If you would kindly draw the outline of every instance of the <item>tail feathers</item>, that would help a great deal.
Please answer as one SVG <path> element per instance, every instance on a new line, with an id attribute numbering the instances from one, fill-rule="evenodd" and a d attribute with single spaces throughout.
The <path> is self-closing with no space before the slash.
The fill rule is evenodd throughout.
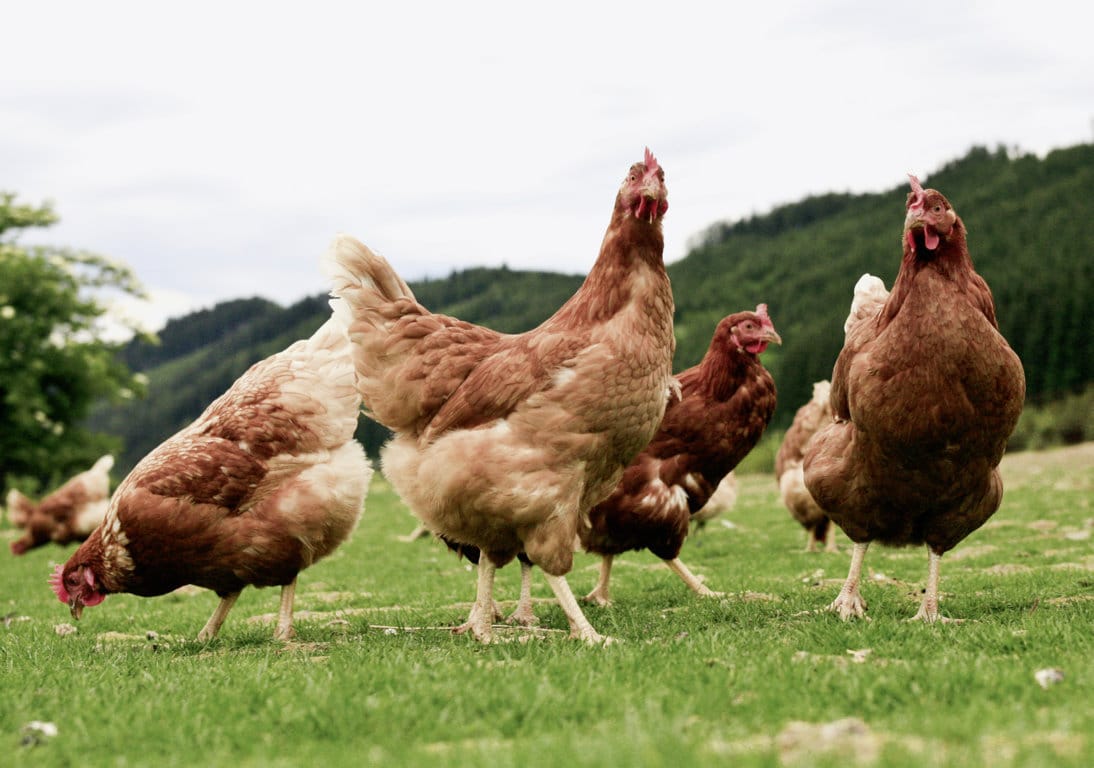
<path id="1" fill-rule="evenodd" d="M 113 456 L 108 454 L 103 456 L 95 462 L 90 471 L 98 473 L 106 474 L 113 468 L 115 461 Z"/>
<path id="2" fill-rule="evenodd" d="M 854 287 L 854 295 L 849 314 L 844 325 L 845 334 L 849 332 L 859 321 L 877 314 L 888 298 L 889 294 L 880 278 L 867 273 L 861 276 Z"/>
<path id="3" fill-rule="evenodd" d="M 385 259 L 351 236 L 342 234 L 336 237 L 321 261 L 322 270 L 331 279 L 333 296 L 348 298 L 347 294 L 374 294 L 371 302 L 390 302 L 402 299 L 414 300 L 413 292 Z"/>
<path id="4" fill-rule="evenodd" d="M 31 500 L 15 489 L 11 489 L 6 496 L 5 503 L 10 521 L 14 527 L 21 528 L 25 526 L 35 506 Z"/>

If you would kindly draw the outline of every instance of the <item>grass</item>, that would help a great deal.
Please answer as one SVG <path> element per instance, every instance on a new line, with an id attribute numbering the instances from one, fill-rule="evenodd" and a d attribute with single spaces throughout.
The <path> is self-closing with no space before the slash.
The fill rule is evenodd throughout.
<path id="1" fill-rule="evenodd" d="M 847 541 L 841 554 L 805 554 L 803 533 L 780 506 L 771 476 L 745 475 L 729 527 L 716 520 L 686 544 L 682 558 L 726 599 L 701 601 L 648 552 L 618 558 L 613 581 L 614 607 L 585 609 L 595 627 L 623 642 L 596 649 L 565 639 L 565 620 L 538 574 L 534 585 L 545 633 L 499 632 L 503 640 L 487 647 L 437 628 L 464 620 L 474 589 L 474 573 L 435 541 L 397 542 L 415 522 L 381 478 L 374 482 L 361 524 L 350 543 L 300 577 L 296 639 L 287 645 L 271 640 L 277 590 L 246 590 L 215 642 L 192 641 L 217 602 L 214 594 L 190 589 L 152 600 L 118 595 L 85 612 L 76 633 L 62 636 L 54 628 L 72 620 L 44 584 L 52 565 L 73 551 L 45 547 L 20 558 L 0 556 L 5 620 L 0 630 L 0 763 L 18 766 L 264 766 L 393 764 L 441 766 L 688 765 L 1083 766 L 1094 765 L 1094 442 L 1074 448 L 1008 456 L 1003 465 L 1008 490 L 999 513 L 942 561 L 943 611 L 964 623 L 929 626 L 910 623 L 927 572 L 925 551 L 873 548 L 867 556 L 869 621 L 846 623 L 817 610 L 833 600 L 848 566 Z M 580 595 L 595 583 L 596 559 L 580 555 L 569 582 Z M 23 726 L 34 720 L 56 723 L 58 736 L 23 746 Z M 498 574 L 499 597 L 515 598 L 520 570 L 514 564 Z M 1047 666 L 1062 669 L 1064 681 L 1042 689 L 1033 674 Z"/>

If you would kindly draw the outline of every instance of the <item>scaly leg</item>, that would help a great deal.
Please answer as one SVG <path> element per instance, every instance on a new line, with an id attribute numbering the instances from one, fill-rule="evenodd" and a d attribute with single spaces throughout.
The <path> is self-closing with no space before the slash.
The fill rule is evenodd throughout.
<path id="1" fill-rule="evenodd" d="M 866 605 L 859 591 L 860 578 L 866 552 L 869 546 L 869 542 L 856 542 L 853 548 L 850 569 L 846 580 L 837 598 L 828 606 L 828 610 L 836 613 L 845 621 L 853 616 L 861 618 L 865 615 Z"/>
<path id="2" fill-rule="evenodd" d="M 201 643 L 215 638 L 233 605 L 241 594 L 241 590 L 229 594 L 223 597 L 204 627 L 197 635 L 197 640 Z"/>
<path id="3" fill-rule="evenodd" d="M 939 622 L 944 623 L 956 623 L 962 621 L 948 618 L 939 613 L 939 591 L 941 555 L 928 548 L 929 560 L 928 578 L 925 593 L 918 612 L 910 621 L 922 620 L 927 623 Z"/>
<path id="4" fill-rule="evenodd" d="M 581 610 L 567 582 L 563 576 L 554 576 L 545 573 L 546 578 L 568 619 L 571 630 L 571 638 L 580 639 L 590 644 L 608 644 L 612 642 L 612 638 L 600 635 L 590 624 Z"/>
<path id="5" fill-rule="evenodd" d="M 610 591 L 610 577 L 614 556 L 609 554 L 602 556 L 597 584 L 591 592 L 582 599 L 586 602 L 592 603 L 601 607 L 606 607 L 611 605 Z"/>
<path id="6" fill-rule="evenodd" d="M 818 541 L 815 529 L 809 529 L 807 532 L 807 543 L 805 549 L 805 553 L 813 553 L 817 552 L 817 543 Z"/>
<path id="7" fill-rule="evenodd" d="M 463 624 L 454 628 L 453 632 L 458 634 L 470 631 L 473 637 L 481 643 L 492 643 L 492 627 L 495 616 L 496 608 L 493 597 L 493 589 L 496 567 L 484 553 L 480 553 L 478 569 L 476 600 L 472 607 L 468 620 Z"/>
<path id="8" fill-rule="evenodd" d="M 836 540 L 835 529 L 835 525 L 829 522 L 824 538 L 825 544 L 824 551 L 827 553 L 839 553 L 839 549 Z"/>
<path id="9" fill-rule="evenodd" d="M 521 560 L 521 581 L 520 596 L 517 607 L 507 619 L 507 623 L 528 627 L 534 627 L 540 623 L 532 610 L 531 581 L 532 568 L 531 564 Z"/>
<path id="10" fill-rule="evenodd" d="M 672 570 L 684 581 L 687 586 L 700 596 L 705 597 L 723 597 L 725 593 L 715 592 L 704 585 L 687 567 L 678 557 L 674 559 L 665 561 L 668 566 Z"/>
<path id="11" fill-rule="evenodd" d="M 282 586 L 278 622 L 274 634 L 274 640 L 288 641 L 294 636 L 293 623 L 293 609 L 295 592 L 296 578 L 291 583 Z"/>

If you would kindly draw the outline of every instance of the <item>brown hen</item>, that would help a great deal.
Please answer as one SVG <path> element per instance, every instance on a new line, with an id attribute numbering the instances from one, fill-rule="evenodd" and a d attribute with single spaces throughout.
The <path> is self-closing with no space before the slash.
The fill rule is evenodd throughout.
<path id="1" fill-rule="evenodd" d="M 930 565 L 925 594 L 915 618 L 931 622 L 944 619 L 937 604 L 941 556 L 984 523 L 998 509 L 1003 491 L 998 465 L 1023 406 L 1025 386 L 1022 364 L 999 332 L 991 290 L 974 269 L 967 247 L 965 226 L 943 195 L 911 178 L 903 240 L 903 257 L 893 289 L 877 313 L 851 320 L 845 343 L 833 370 L 831 400 L 836 421 L 816 435 L 803 460 L 808 491 L 855 544 L 848 578 L 830 609 L 845 618 L 864 615 L 865 603 L 858 588 L 866 549 L 873 540 L 889 545 L 927 544 Z"/>
<path id="2" fill-rule="evenodd" d="M 113 456 L 107 455 L 97 460 L 91 468 L 76 475 L 36 503 L 15 489 L 10 490 L 6 498 L 9 518 L 14 526 L 25 530 L 24 535 L 10 544 L 12 554 L 19 555 L 50 542 L 62 544 L 85 540 L 102 521 L 109 502 L 110 471 L 114 463 Z"/>
<path id="3" fill-rule="evenodd" d="M 335 306 L 335 314 L 314 335 L 252 366 L 194 422 L 145 456 L 114 492 L 104 521 L 50 579 L 55 592 L 78 620 L 84 607 L 98 604 L 111 592 L 155 597 L 189 584 L 213 590 L 222 600 L 198 636 L 198 640 L 213 639 L 245 585 L 283 587 L 275 639 L 292 637 L 292 608 L 297 574 L 342 544 L 358 521 L 372 471 L 360 445 L 353 438 L 360 406 L 346 332 L 349 319 L 345 306 Z"/>
<path id="4" fill-rule="evenodd" d="M 492 639 L 494 572 L 522 552 L 543 571 L 568 618 L 572 635 L 593 643 L 603 640 L 583 615 L 565 579 L 580 530 L 588 526 L 588 510 L 612 491 L 628 463 L 645 446 L 660 424 L 671 380 L 673 300 L 663 261 L 662 218 L 668 206 L 663 170 L 648 149 L 644 159 L 630 168 L 620 188 L 598 258 L 578 292 L 541 326 L 519 335 L 504 334 L 426 310 L 384 259 L 350 237 L 340 237 L 330 249 L 328 269 L 334 280 L 333 293 L 347 300 L 356 318 L 350 330 L 359 385 L 367 414 L 396 433 L 382 451 L 383 471 L 402 498 L 427 527 L 455 546 L 466 545 L 480 549 L 477 595 L 467 626 L 480 642 Z"/>

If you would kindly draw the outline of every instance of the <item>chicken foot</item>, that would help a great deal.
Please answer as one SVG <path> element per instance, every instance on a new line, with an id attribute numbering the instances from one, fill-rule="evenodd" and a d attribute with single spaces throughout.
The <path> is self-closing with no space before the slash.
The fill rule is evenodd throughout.
<path id="1" fill-rule="evenodd" d="M 493 638 L 493 622 L 497 615 L 497 610 L 493 595 L 493 590 L 496 567 L 483 552 L 479 555 L 478 572 L 476 598 L 466 622 L 456 627 L 452 631 L 458 635 L 469 631 L 476 640 L 483 643 L 491 643 Z"/>
<path id="2" fill-rule="evenodd" d="M 545 573 L 546 579 L 556 596 L 569 622 L 571 630 L 570 638 L 580 639 L 589 644 L 609 644 L 613 642 L 612 638 L 600 635 L 592 626 L 584 615 L 564 576 L 555 576 Z"/>
<path id="3" fill-rule="evenodd" d="M 229 612 L 239 597 L 242 589 L 224 596 L 205 625 L 199 633 L 196 638 L 198 642 L 205 642 L 216 637 Z"/>
<path id="4" fill-rule="evenodd" d="M 678 557 L 673 559 L 665 561 L 669 568 L 679 576 L 685 583 L 692 590 L 701 597 L 723 597 L 724 593 L 714 591 L 705 586 Z"/>
<path id="5" fill-rule="evenodd" d="M 274 640 L 288 641 L 294 636 L 293 623 L 293 611 L 296 581 L 295 577 L 289 584 L 282 586 L 278 620 L 274 635 Z"/>
<path id="6" fill-rule="evenodd" d="M 506 619 L 506 623 L 527 627 L 533 627 L 538 625 L 539 621 L 533 612 L 531 592 L 531 581 L 532 565 L 521 559 L 521 579 L 520 596 L 516 607 L 512 614 Z"/>
<path id="7" fill-rule="evenodd" d="M 908 621 L 915 621 L 919 620 L 929 623 L 939 622 L 944 623 L 959 623 L 961 619 L 951 619 L 942 615 L 939 611 L 939 591 L 941 555 L 928 548 L 929 559 L 928 578 L 924 596 L 917 614 Z"/>
<path id="8" fill-rule="evenodd" d="M 587 603 L 591 603 L 601 607 L 606 607 L 612 604 L 610 596 L 610 577 L 614 555 L 607 554 L 602 556 L 599 573 L 598 581 L 593 590 L 584 597 L 583 601 Z"/>
<path id="9" fill-rule="evenodd" d="M 842 620 L 846 621 L 853 616 L 859 618 L 865 617 L 866 603 L 860 594 L 859 587 L 862 569 L 866 552 L 869 546 L 869 542 L 855 542 L 853 548 L 850 569 L 846 580 L 837 598 L 828 606 L 828 610 L 837 613 Z"/>

